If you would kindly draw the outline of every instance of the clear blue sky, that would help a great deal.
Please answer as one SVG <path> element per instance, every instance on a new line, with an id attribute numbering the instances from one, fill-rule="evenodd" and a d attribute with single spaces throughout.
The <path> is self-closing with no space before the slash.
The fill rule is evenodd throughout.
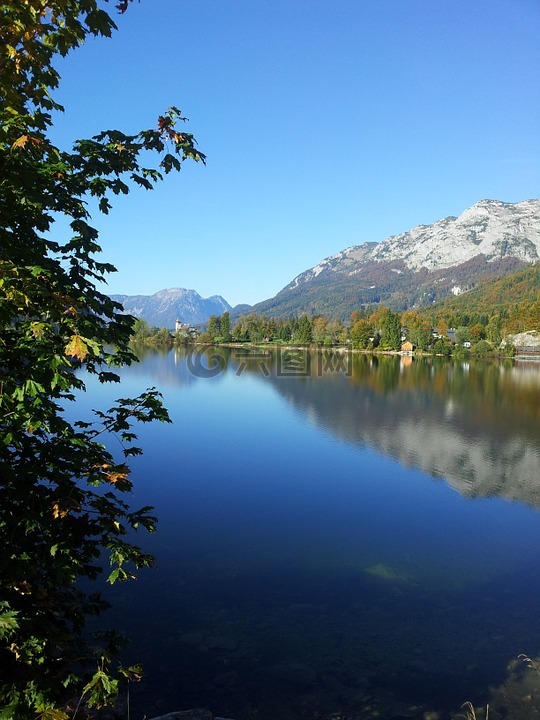
<path id="1" fill-rule="evenodd" d="M 63 80 L 57 96 L 67 109 L 57 122 L 54 136 L 60 144 L 113 127 L 129 132 L 155 125 L 156 117 L 170 105 L 177 105 L 190 120 L 188 127 L 209 159 L 206 166 L 186 165 L 180 175 L 172 174 L 152 192 L 136 190 L 127 198 L 117 198 L 111 215 L 97 218 L 105 260 L 119 268 L 109 281 L 110 293 L 151 294 L 166 287 L 194 288 L 204 297 L 221 293 L 231 304 L 254 303 L 273 296 L 299 273 L 348 246 L 378 240 L 449 215 L 457 215 L 483 197 L 511 202 L 540 196 L 540 0 L 212 0 L 142 0 L 116 19 L 119 29 L 112 39 L 96 39 L 70 55 L 59 67 Z"/>

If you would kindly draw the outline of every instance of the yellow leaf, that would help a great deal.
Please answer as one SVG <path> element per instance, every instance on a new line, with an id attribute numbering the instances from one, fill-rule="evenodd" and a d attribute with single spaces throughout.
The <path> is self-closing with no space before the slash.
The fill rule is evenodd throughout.
<path id="1" fill-rule="evenodd" d="M 19 149 L 24 149 L 28 143 L 36 147 L 40 147 L 42 145 L 42 141 L 38 138 L 33 137 L 29 135 L 21 135 L 12 145 L 12 150 Z"/>
<path id="2" fill-rule="evenodd" d="M 19 651 L 19 647 L 14 643 L 8 646 L 9 650 L 14 653 L 16 660 L 19 660 L 21 656 Z"/>
<path id="3" fill-rule="evenodd" d="M 53 515 L 55 519 L 61 518 L 66 516 L 67 515 L 67 511 L 63 511 L 60 507 L 60 503 L 56 502 L 54 503 L 53 504 Z"/>
<path id="4" fill-rule="evenodd" d="M 114 484 L 126 482 L 128 478 L 129 470 L 126 465 L 120 466 L 115 470 L 110 472 L 105 473 L 108 481 Z"/>
<path id="5" fill-rule="evenodd" d="M 80 360 L 84 360 L 88 353 L 88 347 L 86 343 L 83 338 L 79 335 L 74 335 L 71 340 L 65 348 L 65 352 L 68 356 L 76 358 Z"/>
<path id="6" fill-rule="evenodd" d="M 28 135 L 22 135 L 13 143 L 12 148 L 13 149 L 24 148 L 31 137 Z"/>
<path id="7" fill-rule="evenodd" d="M 53 517 L 56 519 L 63 518 L 67 516 L 70 510 L 74 510 L 79 511 L 81 508 L 80 504 L 75 500 L 69 497 L 60 500 L 53 503 Z"/>

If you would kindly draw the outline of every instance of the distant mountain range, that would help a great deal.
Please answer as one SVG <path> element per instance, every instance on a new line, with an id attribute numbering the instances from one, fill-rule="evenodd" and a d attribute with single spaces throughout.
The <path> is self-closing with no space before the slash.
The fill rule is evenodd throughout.
<path id="1" fill-rule="evenodd" d="M 219 315 L 228 310 L 233 318 L 253 312 L 281 318 L 305 314 L 320 314 L 330 318 L 348 319 L 352 310 L 368 305 L 384 304 L 400 312 L 412 307 L 420 308 L 476 288 L 480 283 L 512 273 L 540 260 L 540 198 L 514 203 L 506 203 L 494 200 L 482 200 L 457 217 L 448 217 L 429 225 L 420 225 L 407 232 L 392 236 L 380 243 L 369 242 L 351 247 L 323 260 L 316 266 L 300 274 L 274 297 L 252 306 L 243 305 L 232 308 L 220 295 L 204 299 L 193 290 L 177 289 L 163 290 L 151 296 L 112 296 L 124 305 L 126 311 L 155 325 L 173 328 L 176 318 L 191 324 L 204 324 L 211 314 Z"/>
<path id="2" fill-rule="evenodd" d="M 142 318 L 152 325 L 174 329 L 176 319 L 191 325 L 198 325 L 206 323 L 211 314 L 220 315 L 233 309 L 221 296 L 217 295 L 207 298 L 202 298 L 196 291 L 191 289 L 174 288 L 162 290 L 150 296 L 144 295 L 129 296 L 125 295 L 112 295 L 112 299 L 123 304 L 125 312 L 138 318 Z"/>

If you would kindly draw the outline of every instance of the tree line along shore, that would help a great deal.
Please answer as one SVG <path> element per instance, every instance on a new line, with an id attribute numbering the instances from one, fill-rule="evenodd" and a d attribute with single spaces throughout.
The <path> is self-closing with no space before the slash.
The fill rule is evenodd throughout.
<path id="1" fill-rule="evenodd" d="M 219 316 L 211 315 L 205 328 L 198 329 L 177 323 L 176 331 L 151 326 L 143 319 L 135 320 L 132 343 L 160 347 L 178 344 L 250 344 L 281 345 L 285 344 L 331 348 L 344 347 L 366 351 L 419 352 L 443 355 L 514 356 L 516 352 L 515 335 L 527 332 L 533 337 L 540 334 L 540 300 L 527 308 L 528 312 L 517 312 L 503 308 L 490 314 L 486 312 L 455 313 L 408 310 L 400 314 L 387 307 L 364 308 L 353 311 L 348 322 L 317 315 L 305 315 L 283 319 L 253 313 L 240 317 L 233 325 L 228 311 Z"/>

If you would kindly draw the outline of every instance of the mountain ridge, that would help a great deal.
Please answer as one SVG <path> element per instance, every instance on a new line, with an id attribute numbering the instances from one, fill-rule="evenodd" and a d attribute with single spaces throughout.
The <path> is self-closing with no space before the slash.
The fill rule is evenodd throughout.
<path id="1" fill-rule="evenodd" d="M 174 329 L 176 320 L 192 325 L 199 325 L 207 322 L 211 314 L 220 315 L 233 309 L 227 301 L 220 295 L 214 295 L 208 298 L 203 298 L 193 289 L 178 288 L 162 289 L 152 295 L 111 295 L 112 299 L 122 304 L 125 312 L 138 318 L 142 318 L 152 325 Z"/>
<path id="2" fill-rule="evenodd" d="M 380 243 L 371 242 L 347 248 L 298 275 L 274 297 L 252 306 L 252 311 L 281 317 L 293 314 L 322 314 L 346 319 L 354 308 L 382 303 L 401 311 L 425 306 L 476 287 L 479 282 L 507 274 L 540 260 L 540 199 L 533 199 L 509 204 L 498 200 L 481 200 L 458 216 L 448 216 L 429 225 L 419 225 L 406 232 L 391 236 Z"/>
<path id="3" fill-rule="evenodd" d="M 397 311 L 423 308 L 474 289 L 484 282 L 502 277 L 540 261 L 540 198 L 511 203 L 484 199 L 456 216 L 448 216 L 428 225 L 417 225 L 408 231 L 390 236 L 381 242 L 367 242 L 344 249 L 298 275 L 273 297 L 251 306 L 244 303 L 233 308 L 220 294 L 203 299 L 196 291 L 182 288 L 163 289 L 152 295 L 113 295 L 112 298 L 122 303 L 126 312 L 159 326 L 173 328 L 177 318 L 186 323 L 200 325 L 205 324 L 210 316 L 230 312 L 233 319 L 252 312 L 282 318 L 306 314 L 346 320 L 354 309 L 383 304 Z"/>

